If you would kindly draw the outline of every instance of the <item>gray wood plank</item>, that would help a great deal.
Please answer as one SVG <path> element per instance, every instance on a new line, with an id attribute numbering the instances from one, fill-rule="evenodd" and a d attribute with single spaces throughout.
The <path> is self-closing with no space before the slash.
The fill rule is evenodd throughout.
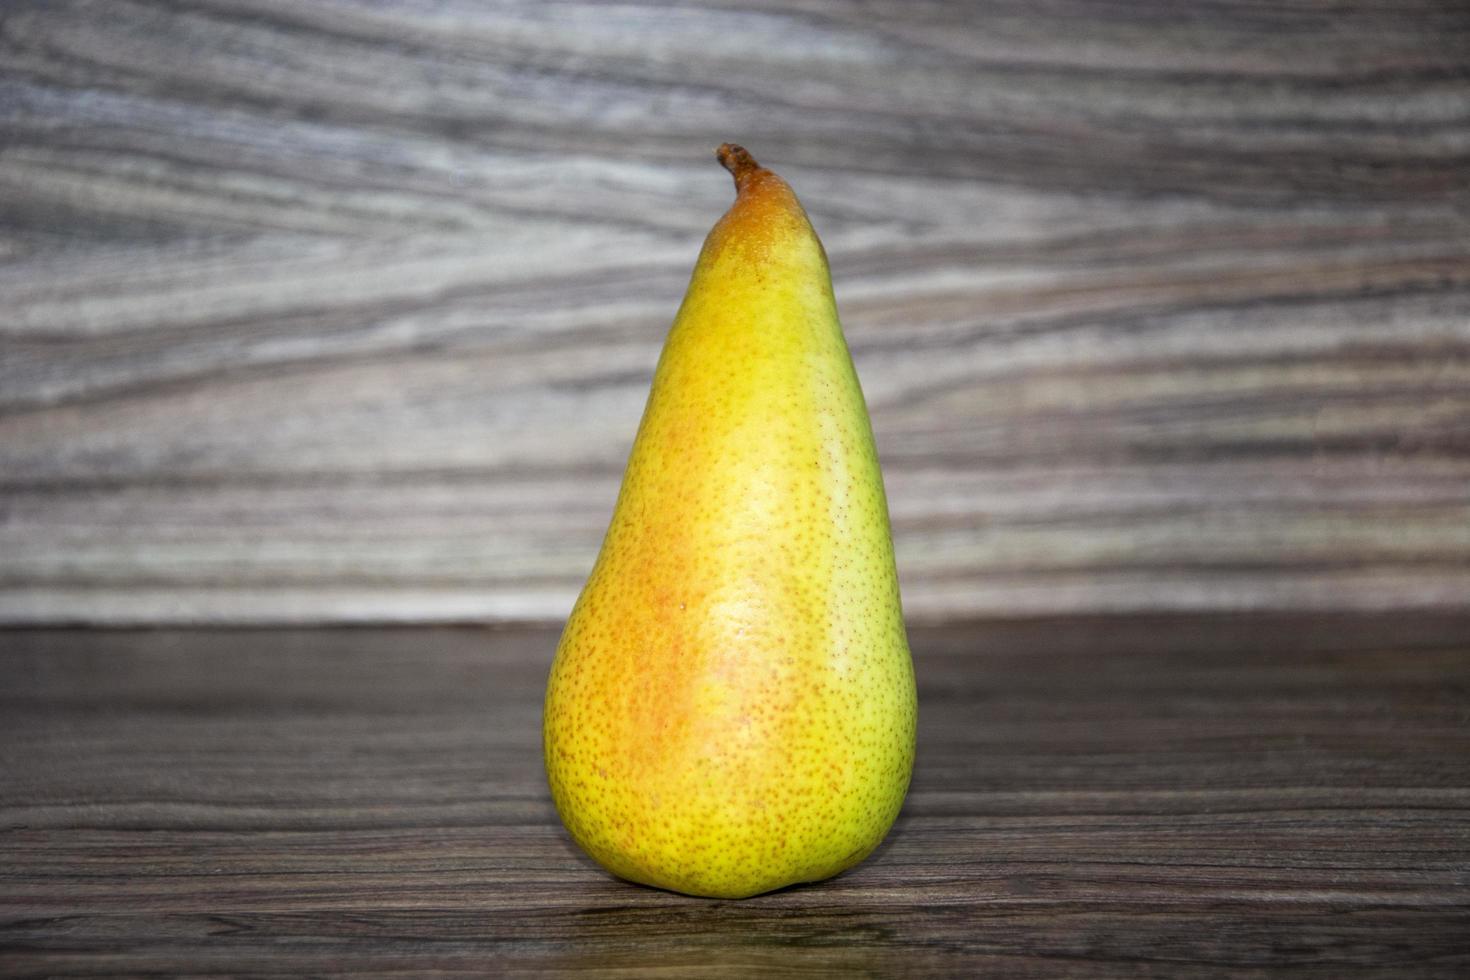
<path id="1" fill-rule="evenodd" d="M 566 839 L 547 796 L 539 755 L 540 701 L 556 633 L 548 630 L 12 631 L 0 638 L 0 969 L 9 976 L 247 973 L 688 976 L 1146 976 L 1462 977 L 1470 963 L 1470 620 L 1463 615 L 1278 615 L 1013 620 L 912 632 L 921 707 L 918 765 L 904 813 L 883 849 L 855 870 L 832 880 L 735 903 L 692 899 L 617 882 L 590 864 Z"/>
<path id="2" fill-rule="evenodd" d="M 563 616 L 593 559 L 658 352 L 703 234 L 732 196 L 710 148 L 740 138 L 795 184 L 823 236 L 887 473 L 907 608 L 918 619 L 1053 612 L 1470 606 L 1470 16 L 1461 4 L 1212 5 L 1183 19 L 1154 4 L 863 3 L 632 5 L 195 1 L 7 4 L 0 46 L 0 622 L 545 620 Z"/>

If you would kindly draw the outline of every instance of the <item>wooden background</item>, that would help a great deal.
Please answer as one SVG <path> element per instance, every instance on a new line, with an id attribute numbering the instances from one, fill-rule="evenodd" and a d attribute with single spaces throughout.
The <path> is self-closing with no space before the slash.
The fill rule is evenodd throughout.
<path id="1" fill-rule="evenodd" d="M 917 621 L 992 614 L 1470 607 L 1470 8 L 1459 2 L 1253 4 L 946 2 L 616 4 L 255 0 L 57 1 L 0 6 L 0 622 L 70 622 L 553 619 L 565 613 L 596 552 L 658 350 L 703 235 L 733 195 L 711 149 L 738 139 L 795 184 L 828 246 L 847 333 L 871 404 L 889 487 L 907 608 Z"/>

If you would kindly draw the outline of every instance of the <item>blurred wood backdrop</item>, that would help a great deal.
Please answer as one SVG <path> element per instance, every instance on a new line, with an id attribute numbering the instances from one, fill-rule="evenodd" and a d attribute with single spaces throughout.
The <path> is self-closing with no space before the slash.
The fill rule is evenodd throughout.
<path id="1" fill-rule="evenodd" d="M 596 553 L 661 342 L 704 234 L 733 196 L 712 147 L 738 139 L 795 184 L 823 237 L 885 464 L 907 606 L 913 618 L 1112 611 L 1470 607 L 1470 7 L 1459 0 L 1396 3 L 916 2 L 699 4 L 483 3 L 478 0 L 228 0 L 11 2 L 0 16 L 0 621 L 70 622 L 553 619 L 565 613 Z"/>

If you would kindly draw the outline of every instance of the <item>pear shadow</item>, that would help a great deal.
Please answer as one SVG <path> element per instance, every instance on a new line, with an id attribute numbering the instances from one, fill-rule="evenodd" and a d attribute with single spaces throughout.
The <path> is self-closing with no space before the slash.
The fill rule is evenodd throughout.
<path id="1" fill-rule="evenodd" d="M 718 976 L 737 975 L 783 976 L 795 973 L 862 978 L 900 976 L 912 954 L 886 903 L 864 896 L 865 885 L 847 879 L 882 862 L 892 846 L 907 835 L 911 820 L 906 806 L 883 841 L 859 865 L 827 880 L 794 884 L 742 900 L 692 896 L 617 878 L 593 860 L 569 837 L 546 788 L 538 794 L 540 822 L 556 837 L 551 859 L 562 863 L 563 870 L 579 869 L 571 886 L 582 898 L 573 906 L 527 907 L 524 928 L 551 937 L 538 965 L 552 970 L 600 975 L 618 970 L 631 975 Z M 892 869 L 877 870 L 871 884 L 893 880 Z"/>
<path id="2" fill-rule="evenodd" d="M 733 975 L 782 976 L 794 974 L 853 977 L 895 976 L 905 954 L 904 939 L 885 909 L 871 904 L 855 906 L 845 899 L 817 902 L 821 882 L 801 884 L 741 900 L 698 898 L 607 877 L 625 889 L 616 895 L 599 889 L 600 902 L 576 911 L 561 922 L 569 939 L 554 958 L 554 968 L 599 973 L 621 969 L 638 975 L 719 976 Z"/>

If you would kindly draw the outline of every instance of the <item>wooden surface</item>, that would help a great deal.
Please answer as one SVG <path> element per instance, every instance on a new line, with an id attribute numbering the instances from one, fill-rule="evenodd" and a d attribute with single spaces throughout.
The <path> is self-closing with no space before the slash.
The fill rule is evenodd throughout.
<path id="1" fill-rule="evenodd" d="M 919 760 L 907 807 L 883 848 L 855 871 L 830 881 L 739 902 L 697 900 L 616 882 L 588 863 L 565 838 L 549 802 L 539 757 L 540 697 L 556 634 L 538 630 L 419 629 L 276 632 L 19 632 L 0 636 L 0 967 L 7 976 L 131 973 L 592 975 L 638 977 L 1258 976 L 1288 967 L 1307 977 L 1464 977 L 1470 970 L 1470 617 L 1043 619 L 913 632 L 921 705 Z"/>
<path id="2" fill-rule="evenodd" d="M 1470 9 L 1462 2 L 1256 4 L 946 2 L 618 4 L 249 0 L 7 2 L 0 13 L 0 617 L 13 622 L 555 619 L 566 612 L 596 553 L 659 348 L 703 235 L 733 195 L 711 149 L 738 139 L 794 182 L 825 241 L 886 468 L 908 609 L 917 618 L 1134 610 L 1470 608 Z"/>

